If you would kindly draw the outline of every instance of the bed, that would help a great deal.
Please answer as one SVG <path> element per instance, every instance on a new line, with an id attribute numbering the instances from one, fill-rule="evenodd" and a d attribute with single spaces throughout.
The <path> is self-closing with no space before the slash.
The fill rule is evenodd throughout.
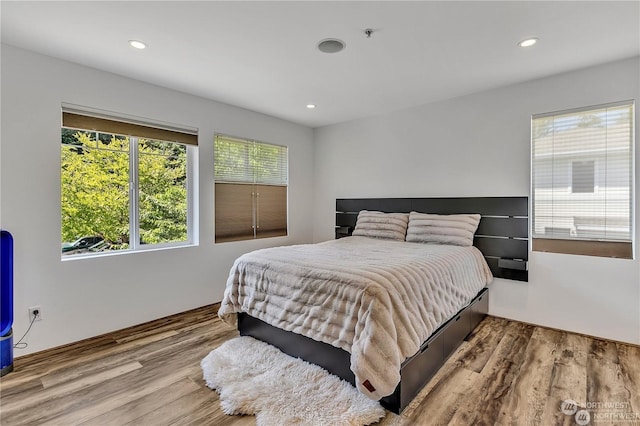
<path id="1" fill-rule="evenodd" d="M 522 277 L 526 270 L 526 236 L 487 235 L 473 232 L 458 244 L 455 235 L 451 244 L 425 244 L 415 240 L 415 225 L 422 219 L 437 219 L 462 212 L 478 212 L 484 215 L 473 228 L 483 232 L 496 227 L 495 219 L 502 221 L 501 234 L 506 229 L 513 231 L 515 221 L 526 226 L 526 198 L 519 197 L 492 199 L 379 199 L 336 200 L 336 240 L 318 244 L 271 248 L 246 254 L 237 259 L 231 271 L 219 314 L 226 322 L 236 323 L 242 335 L 249 335 L 272 344 L 285 352 L 318 364 L 351 383 L 372 399 L 379 399 L 385 407 L 397 413 L 402 411 L 420 389 L 486 314 L 488 310 L 488 285 L 493 276 Z M 400 219 L 408 221 L 409 228 L 401 233 L 401 239 L 390 231 L 381 238 L 371 238 L 364 226 L 369 215 L 389 229 L 395 227 Z M 514 246 L 525 244 L 524 257 L 506 256 Z M 481 252 L 478 239 L 493 238 Z M 449 224 L 453 217 L 468 220 L 466 215 L 445 217 Z M 494 214 L 496 203 L 502 206 L 500 214 Z M 499 247 L 499 256 L 494 256 L 491 247 Z M 377 227 L 372 236 L 381 236 Z"/>

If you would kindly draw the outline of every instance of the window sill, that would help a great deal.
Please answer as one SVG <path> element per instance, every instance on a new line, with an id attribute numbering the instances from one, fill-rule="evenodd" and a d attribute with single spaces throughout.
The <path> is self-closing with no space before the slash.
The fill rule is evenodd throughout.
<path id="1" fill-rule="evenodd" d="M 633 259 L 633 251 L 631 242 L 595 241 L 553 239 L 537 238 L 533 238 L 532 247 L 533 251 L 580 255 L 626 259 Z"/>
<path id="2" fill-rule="evenodd" d="M 141 248 L 134 250 L 127 249 L 127 250 L 110 251 L 106 252 L 89 253 L 61 256 L 61 261 L 63 262 L 79 260 L 100 258 L 132 254 L 144 253 L 169 250 L 190 247 L 197 247 L 199 244 L 191 243 L 181 243 L 179 244 L 170 244 L 156 245 L 146 248 Z"/>

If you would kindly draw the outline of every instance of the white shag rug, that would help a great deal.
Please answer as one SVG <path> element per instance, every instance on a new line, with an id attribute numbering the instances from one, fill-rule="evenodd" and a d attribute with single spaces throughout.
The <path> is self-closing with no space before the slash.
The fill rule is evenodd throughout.
<path id="1" fill-rule="evenodd" d="M 356 390 L 352 385 L 329 373 L 320 367 L 289 356 L 272 346 L 252 338 L 243 336 L 228 341 L 209 353 L 201 362 L 204 378 L 207 386 L 217 391 L 220 395 L 221 407 L 225 414 L 241 414 L 256 415 L 257 426 L 310 425 L 316 426 L 329 425 L 367 425 L 377 421 L 385 416 L 385 411 L 377 401 L 371 400 Z"/>

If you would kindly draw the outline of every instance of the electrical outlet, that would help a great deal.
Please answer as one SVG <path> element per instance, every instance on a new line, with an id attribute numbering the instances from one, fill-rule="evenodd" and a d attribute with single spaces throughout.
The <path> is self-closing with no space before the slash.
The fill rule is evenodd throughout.
<path id="1" fill-rule="evenodd" d="M 42 310 L 40 306 L 33 306 L 35 307 L 30 307 L 28 308 L 29 318 L 29 322 L 33 321 L 35 316 L 35 321 L 40 321 L 43 319 L 42 316 Z"/>

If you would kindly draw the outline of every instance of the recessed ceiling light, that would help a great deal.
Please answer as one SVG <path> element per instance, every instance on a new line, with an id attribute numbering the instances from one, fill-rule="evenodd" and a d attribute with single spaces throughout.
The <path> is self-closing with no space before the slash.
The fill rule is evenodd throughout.
<path id="1" fill-rule="evenodd" d="M 129 43 L 131 47 L 142 50 L 143 49 L 144 49 L 148 46 L 143 42 L 138 40 L 129 40 Z"/>
<path id="2" fill-rule="evenodd" d="M 318 45 L 319 50 L 325 53 L 336 53 L 342 51 L 346 46 L 344 42 L 338 39 L 331 38 L 329 39 L 321 40 Z"/>
<path id="3" fill-rule="evenodd" d="M 518 43 L 518 46 L 523 47 L 528 47 L 532 46 L 537 43 L 538 39 L 539 38 L 530 38 L 523 40 Z"/>
<path id="4" fill-rule="evenodd" d="M 305 106 L 309 109 L 313 109 L 316 108 L 316 105 L 314 104 L 308 104 Z"/>

